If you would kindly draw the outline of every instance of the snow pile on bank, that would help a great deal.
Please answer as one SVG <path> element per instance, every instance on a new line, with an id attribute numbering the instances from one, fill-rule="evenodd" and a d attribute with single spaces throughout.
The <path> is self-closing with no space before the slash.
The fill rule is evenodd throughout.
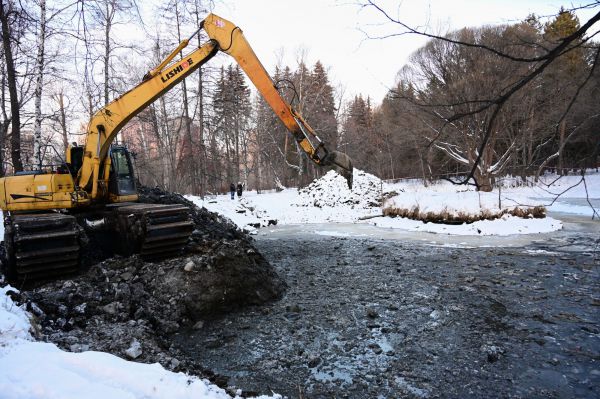
<path id="1" fill-rule="evenodd" d="M 158 364 L 145 364 L 126 361 L 110 354 L 92 351 L 79 353 L 64 352 L 53 344 L 42 342 L 34 342 L 30 332 L 30 316 L 23 307 L 18 305 L 7 295 L 10 291 L 19 292 L 10 286 L 0 287 L 0 379 L 0 395 L 3 399 L 68 398 L 124 398 L 178 398 L 228 399 L 232 398 L 224 390 L 204 380 L 181 373 L 174 373 L 166 370 Z M 270 398 L 280 398 L 279 394 Z"/>
<path id="2" fill-rule="evenodd" d="M 238 227 L 247 233 L 251 234 L 255 234 L 259 228 L 278 224 L 278 219 L 274 216 L 272 216 L 274 207 L 271 201 L 256 201 L 256 199 L 266 199 L 270 197 L 264 196 L 256 197 L 254 193 L 244 193 L 243 197 L 238 197 L 232 200 L 227 196 L 206 197 L 204 200 L 198 196 L 186 195 L 185 198 L 199 207 L 203 207 L 210 211 L 226 217 Z"/>
<path id="3" fill-rule="evenodd" d="M 379 207 L 381 202 L 381 190 L 382 184 L 380 179 L 375 176 L 354 168 L 353 175 L 353 185 L 352 190 L 349 189 L 346 180 L 340 175 L 334 171 L 330 171 L 322 177 L 315 180 L 306 187 L 299 190 L 298 197 L 293 204 L 297 206 L 322 208 L 327 207 L 348 206 L 354 208 L 368 208 Z"/>
<path id="4" fill-rule="evenodd" d="M 504 215 L 496 220 L 482 220 L 471 223 L 456 224 L 426 223 L 421 221 L 398 217 L 394 218 L 388 217 L 379 217 L 368 220 L 368 223 L 378 227 L 387 228 L 399 229 L 407 231 L 432 233 L 462 236 L 504 236 L 522 234 L 529 234 L 546 233 L 562 229 L 562 222 L 549 217 L 541 219 L 526 219 L 508 215 Z"/>
<path id="5" fill-rule="evenodd" d="M 517 190 L 486 192 L 478 192 L 473 188 L 442 181 L 424 186 L 419 179 L 390 185 L 386 188 L 400 193 L 388 199 L 383 204 L 383 214 L 396 217 L 384 217 L 371 219 L 367 222 L 380 227 L 395 228 L 404 230 L 456 235 L 503 235 L 544 233 L 562 229 L 561 221 L 546 217 L 542 201 L 530 199 Z"/>
<path id="6" fill-rule="evenodd" d="M 476 220 L 497 218 L 508 212 L 518 216 L 544 217 L 545 213 L 543 207 L 539 202 L 533 203 L 527 198 L 513 194 L 510 199 L 504 197 L 497 192 L 480 192 L 471 187 L 458 186 L 448 182 L 438 182 L 425 187 L 421 184 L 404 184 L 398 189 L 401 193 L 386 200 L 383 206 L 384 214 L 406 216 L 412 219 L 428 221 L 466 221 L 471 222 Z"/>
<path id="7" fill-rule="evenodd" d="M 1 357 L 12 344 L 25 340 L 32 339 L 29 332 L 30 322 L 28 314 L 24 308 L 15 304 L 8 294 L 11 292 L 18 293 L 17 290 L 8 285 L 0 288 L 0 355 Z"/>
<path id="8" fill-rule="evenodd" d="M 199 205 L 230 218 L 242 229 L 257 231 L 251 226 L 275 224 L 336 223 L 369 223 L 403 230 L 462 235 L 495 235 L 530 234 L 554 231 L 562 228 L 560 221 L 547 217 L 542 219 L 514 217 L 507 214 L 494 220 L 457 225 L 430 223 L 400 217 L 360 220 L 383 214 L 382 209 L 376 205 L 381 197 L 389 197 L 385 206 L 403 207 L 409 210 L 418 207 L 420 212 L 429 212 L 452 215 L 468 214 L 477 215 L 484 213 L 501 215 L 505 209 L 522 209 L 544 206 L 549 211 L 591 216 L 598 213 L 600 197 L 600 173 L 590 170 L 586 176 L 587 190 L 579 176 L 543 176 L 538 184 L 531 186 L 503 187 L 490 193 L 477 192 L 474 188 L 443 181 L 425 186 L 422 180 L 407 180 L 393 184 L 383 183 L 376 177 L 355 169 L 353 191 L 348 190 L 345 179 L 332 171 L 303 189 L 286 189 L 280 192 L 268 192 L 260 194 L 245 192 L 242 200 L 231 200 L 227 195 L 220 195 L 210 199 L 203 200 L 198 197 L 186 197 Z M 595 208 L 589 207 L 587 196 Z M 391 198 L 387 193 L 399 193 Z"/>
<path id="9" fill-rule="evenodd" d="M 286 189 L 280 192 L 271 192 L 260 194 L 248 191 L 243 193 L 243 197 L 232 200 L 227 194 L 204 199 L 194 196 L 186 196 L 187 199 L 199 206 L 227 217 L 241 229 L 252 234 L 257 233 L 257 228 L 280 224 L 331 223 L 355 223 L 362 217 L 380 214 L 381 180 L 374 176 L 354 168 L 354 182 L 352 191 L 348 188 L 346 180 L 334 171 L 330 171 L 321 178 L 314 181 L 308 186 L 302 189 Z"/>

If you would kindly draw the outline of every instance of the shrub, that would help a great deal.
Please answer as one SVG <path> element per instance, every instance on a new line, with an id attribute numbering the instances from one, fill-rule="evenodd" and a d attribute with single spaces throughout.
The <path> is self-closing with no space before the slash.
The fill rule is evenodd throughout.
<path id="1" fill-rule="evenodd" d="M 383 215 L 390 217 L 401 217 L 426 222 L 445 224 L 460 224 L 465 223 L 469 224 L 481 220 L 494 220 L 500 218 L 506 214 L 522 218 L 546 218 L 546 208 L 543 206 L 537 206 L 528 208 L 516 207 L 512 209 L 506 209 L 495 211 L 487 209 L 481 210 L 478 214 L 474 214 L 459 212 L 455 214 L 450 212 L 446 207 L 439 213 L 430 211 L 425 213 L 421 212 L 418 206 L 415 206 L 410 209 L 403 208 L 389 207 L 383 209 Z"/>

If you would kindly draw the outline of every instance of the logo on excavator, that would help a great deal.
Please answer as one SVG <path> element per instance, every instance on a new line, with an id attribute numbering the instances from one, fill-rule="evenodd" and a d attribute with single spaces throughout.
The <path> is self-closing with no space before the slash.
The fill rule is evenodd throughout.
<path id="1" fill-rule="evenodd" d="M 225 26 L 225 22 L 223 20 L 217 19 L 215 21 L 215 26 L 220 27 L 218 28 L 223 28 Z"/>
<path id="2" fill-rule="evenodd" d="M 162 83 L 166 82 L 173 77 L 179 73 L 183 71 L 193 64 L 193 60 L 189 57 L 187 60 L 183 62 L 179 65 L 171 70 L 161 77 Z"/>

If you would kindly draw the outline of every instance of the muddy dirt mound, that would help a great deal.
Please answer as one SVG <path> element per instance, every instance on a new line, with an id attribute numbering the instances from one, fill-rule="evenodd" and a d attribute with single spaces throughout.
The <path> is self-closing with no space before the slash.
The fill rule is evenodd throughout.
<path id="1" fill-rule="evenodd" d="M 203 320 L 246 305 L 262 303 L 280 297 L 285 285 L 256 251 L 244 249 L 239 242 L 219 242 L 207 253 L 168 260 L 158 263 L 146 263 L 136 256 L 128 258 L 112 258 L 91 267 L 87 273 L 72 280 L 49 283 L 26 294 L 29 299 L 37 305 L 36 312 L 41 328 L 41 333 L 49 340 L 68 350 L 74 351 L 91 350 L 105 351 L 142 362 L 158 362 L 171 369 L 184 369 L 196 372 L 202 371 L 190 361 L 169 349 L 167 338 L 181 329 L 201 325 Z"/>
<path id="2" fill-rule="evenodd" d="M 53 281 L 23 293 L 23 302 L 28 302 L 39 323 L 39 336 L 69 351 L 99 350 L 142 362 L 158 362 L 169 369 L 189 371 L 210 378 L 212 373 L 203 369 L 193 360 L 171 347 L 169 336 L 187 328 L 200 328 L 204 321 L 249 305 L 257 305 L 280 298 L 287 286 L 266 260 L 254 247 L 253 240 L 228 221 L 209 211 L 197 207 L 178 194 L 168 193 L 158 189 L 142 188 L 140 198 L 145 203 L 178 203 L 188 206 L 195 224 L 195 229 L 181 257 L 152 263 L 145 262 L 137 256 L 126 258 L 115 256 L 90 266 L 84 273 L 69 280 Z M 222 385 L 224 382 L 213 376 L 212 380 Z"/>
<path id="3" fill-rule="evenodd" d="M 342 205 L 364 208 L 379 207 L 381 203 L 381 180 L 375 176 L 355 168 L 353 174 L 353 186 L 352 191 L 348 188 L 346 180 L 340 175 L 334 171 L 330 171 L 304 188 L 299 190 L 299 197 L 294 205 L 300 206 L 329 207 L 344 206 Z"/>

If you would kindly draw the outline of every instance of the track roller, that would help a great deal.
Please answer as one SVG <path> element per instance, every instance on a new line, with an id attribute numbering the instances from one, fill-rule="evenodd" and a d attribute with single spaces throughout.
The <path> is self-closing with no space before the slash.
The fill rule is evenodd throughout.
<path id="1" fill-rule="evenodd" d="M 10 279 L 21 281 L 29 281 L 71 274 L 78 272 L 81 248 L 80 242 L 81 230 L 74 216 L 58 213 L 38 213 L 36 214 L 11 215 L 6 217 L 4 242 L 6 250 L 7 266 L 7 273 Z"/>
<path id="2" fill-rule="evenodd" d="M 194 224 L 190 218 L 189 209 L 183 205 L 143 204 L 133 204 L 116 208 L 117 230 L 123 239 L 120 252 L 124 255 L 139 253 L 146 260 L 157 260 L 179 255 L 187 242 L 194 228 Z"/>

